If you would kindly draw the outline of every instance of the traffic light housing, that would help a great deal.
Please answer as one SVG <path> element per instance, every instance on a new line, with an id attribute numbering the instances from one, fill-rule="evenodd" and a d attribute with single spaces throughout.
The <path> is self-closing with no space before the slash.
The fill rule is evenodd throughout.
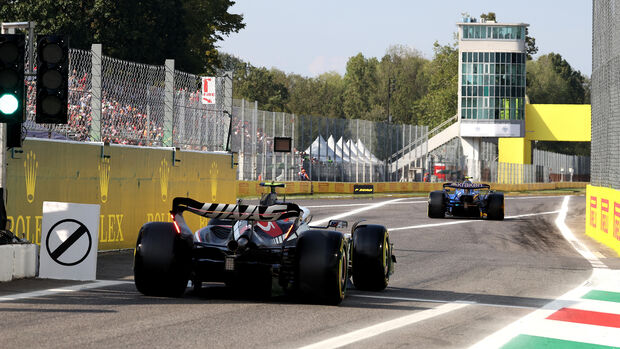
<path id="1" fill-rule="evenodd" d="M 37 39 L 37 72 L 36 95 L 36 123 L 67 124 L 68 83 L 68 43 L 64 36 L 60 35 L 39 35 Z"/>
<path id="2" fill-rule="evenodd" d="M 22 131 L 23 125 L 22 123 L 8 123 L 6 126 L 6 148 L 18 148 L 22 147 L 23 135 Z"/>
<path id="3" fill-rule="evenodd" d="M 24 70 L 25 36 L 21 34 L 0 34 L 0 123 L 21 123 L 24 119 Z"/>

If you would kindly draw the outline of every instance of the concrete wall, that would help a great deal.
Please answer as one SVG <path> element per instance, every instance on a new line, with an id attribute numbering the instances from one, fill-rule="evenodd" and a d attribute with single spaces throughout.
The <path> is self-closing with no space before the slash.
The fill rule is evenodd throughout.
<path id="1" fill-rule="evenodd" d="M 34 277 L 38 271 L 38 246 L 34 244 L 15 244 L 11 245 L 0 245 L 0 282 L 24 278 Z"/>

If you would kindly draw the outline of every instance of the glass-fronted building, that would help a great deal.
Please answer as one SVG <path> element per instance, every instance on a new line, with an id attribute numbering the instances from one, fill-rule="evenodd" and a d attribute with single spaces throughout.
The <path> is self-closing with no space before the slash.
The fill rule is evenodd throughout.
<path id="1" fill-rule="evenodd" d="M 525 31 L 527 24 L 510 24 L 489 22 L 479 23 L 465 23 L 459 23 L 459 119 L 461 123 L 461 137 L 523 137 L 525 113 L 526 74 Z"/>

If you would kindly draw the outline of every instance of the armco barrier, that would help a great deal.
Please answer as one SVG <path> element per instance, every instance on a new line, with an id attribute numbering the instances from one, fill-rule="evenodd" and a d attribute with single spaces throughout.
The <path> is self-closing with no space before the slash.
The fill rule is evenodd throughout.
<path id="1" fill-rule="evenodd" d="M 211 202 L 234 203 L 237 197 L 236 168 L 232 168 L 231 156 L 227 154 L 181 151 L 170 148 L 153 148 L 43 140 L 25 139 L 21 153 L 8 154 L 7 181 L 7 211 L 10 229 L 17 235 L 40 244 L 41 233 L 42 205 L 44 201 L 58 201 L 101 205 L 99 228 L 99 250 L 133 248 L 141 225 L 148 221 L 169 221 L 172 199 L 177 196 L 188 196 L 200 201 Z M 188 222 L 191 228 L 196 228 L 206 221 L 195 215 L 187 214 Z"/>
<path id="2" fill-rule="evenodd" d="M 283 189 L 277 189 L 278 193 L 295 194 L 324 194 L 328 193 L 347 194 L 352 194 L 354 184 L 369 184 L 374 186 L 374 193 L 398 193 L 421 192 L 428 192 L 441 189 L 443 183 L 411 182 L 386 182 L 366 183 L 312 182 L 304 181 L 302 182 L 283 182 L 287 186 Z M 505 192 L 520 191 L 543 190 L 549 190 L 575 188 L 585 188 L 588 183 L 584 182 L 552 182 L 550 183 L 512 184 L 497 184 L 491 183 L 491 189 Z M 260 186 L 258 181 L 238 181 L 238 192 L 239 196 L 258 196 L 269 190 Z"/>
<path id="3" fill-rule="evenodd" d="M 588 185 L 586 191 L 586 234 L 603 244 L 616 251 L 620 257 L 620 191 L 609 188 L 599 187 Z"/>

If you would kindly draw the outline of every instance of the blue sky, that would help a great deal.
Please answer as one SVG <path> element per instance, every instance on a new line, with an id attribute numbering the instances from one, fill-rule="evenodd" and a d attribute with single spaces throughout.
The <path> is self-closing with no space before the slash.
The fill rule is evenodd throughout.
<path id="1" fill-rule="evenodd" d="M 425 58 L 432 58 L 434 41 L 444 44 L 453 42 L 453 34 L 456 30 L 455 23 L 461 20 L 461 13 L 466 12 L 477 19 L 481 13 L 495 12 L 499 22 L 512 23 L 530 23 L 530 35 L 534 37 L 539 50 L 537 56 L 553 52 L 561 54 L 573 67 L 586 75 L 591 76 L 592 0 L 553 1 L 549 0 L 492 1 L 472 0 L 468 1 L 444 0 L 425 1 L 387 0 L 382 1 L 354 0 L 237 0 L 230 12 L 243 14 L 246 28 L 225 38 L 217 44 L 221 51 L 234 55 L 256 66 L 274 67 L 283 71 L 313 77 L 327 71 L 334 71 L 344 74 L 348 58 L 361 52 L 367 57 L 382 57 L 391 45 L 404 45 L 420 51 Z"/>

